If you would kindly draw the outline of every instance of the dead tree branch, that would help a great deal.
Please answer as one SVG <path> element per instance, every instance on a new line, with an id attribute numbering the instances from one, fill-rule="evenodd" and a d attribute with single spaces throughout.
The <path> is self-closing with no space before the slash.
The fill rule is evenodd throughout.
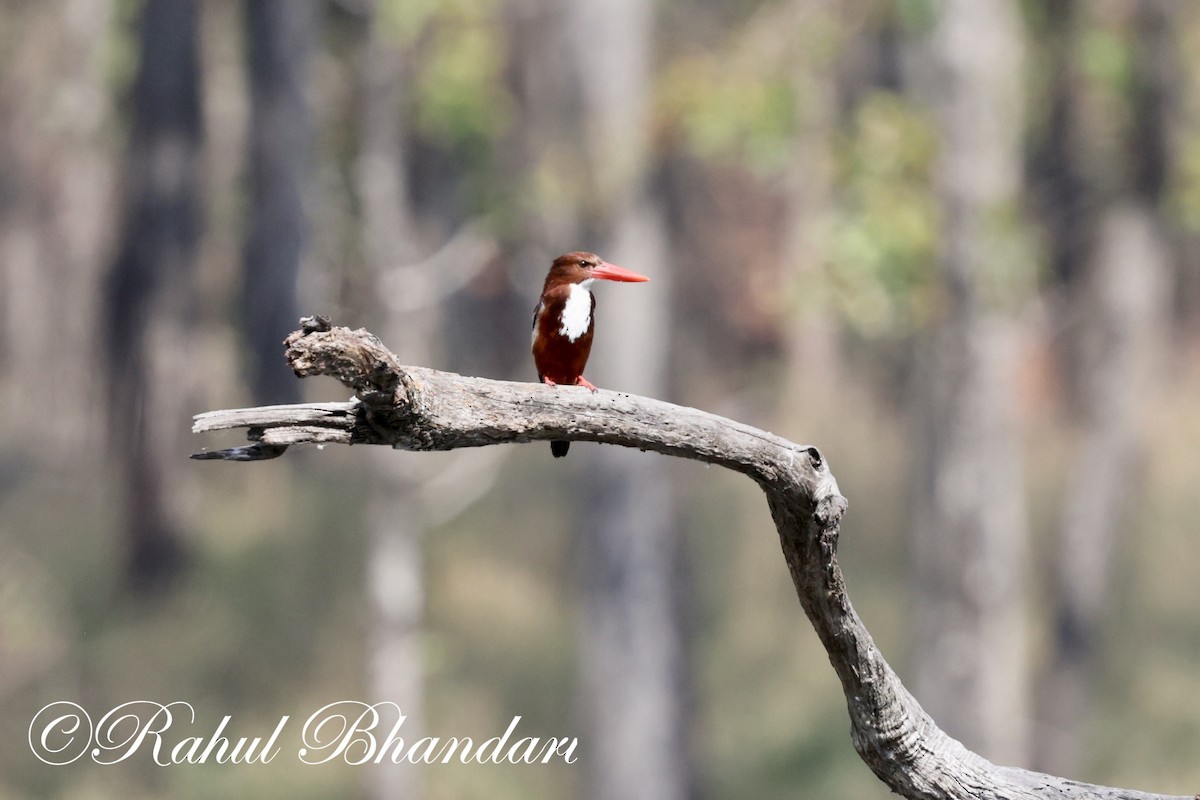
<path id="1" fill-rule="evenodd" d="M 298 376 L 331 375 L 356 392 L 357 399 L 343 403 L 304 404 L 209 412 L 195 417 L 194 433 L 246 426 L 253 445 L 195 455 L 201 459 L 250 460 L 279 456 L 292 443 L 382 444 L 415 452 L 558 439 L 609 443 L 721 465 L 750 477 L 763 489 L 782 544 L 783 553 L 802 606 L 817 633 L 842 684 L 849 711 L 853 744 L 870 769 L 896 793 L 915 800 L 1023 800 L 1044 799 L 1165 800 L 1169 796 L 1079 783 L 1054 776 L 992 764 L 943 732 L 919 705 L 887 663 L 851 605 L 836 554 L 840 522 L 847 504 L 827 463 L 816 447 L 798 445 L 753 427 L 687 407 L 609 391 L 591 392 L 461 376 L 426 368 L 401 366 L 372 333 L 329 326 L 327 319 L 305 319 L 301 330 L 288 337 L 286 357 Z"/>

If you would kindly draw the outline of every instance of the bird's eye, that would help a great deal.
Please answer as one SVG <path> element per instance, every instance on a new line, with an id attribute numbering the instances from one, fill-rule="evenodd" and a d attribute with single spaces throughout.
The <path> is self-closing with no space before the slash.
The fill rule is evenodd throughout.
<path id="1" fill-rule="evenodd" d="M 582 259 L 578 262 L 580 267 L 587 268 L 591 266 L 587 260 Z"/>

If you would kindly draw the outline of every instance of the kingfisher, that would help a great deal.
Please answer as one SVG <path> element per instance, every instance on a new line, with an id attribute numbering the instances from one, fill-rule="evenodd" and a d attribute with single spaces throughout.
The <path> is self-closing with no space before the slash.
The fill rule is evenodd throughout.
<path id="1" fill-rule="evenodd" d="M 597 387 L 582 376 L 590 352 L 593 338 L 595 299 L 589 287 L 595 279 L 625 282 L 646 282 L 649 278 L 608 262 L 593 253 L 574 251 L 560 256 L 555 259 L 547 275 L 539 302 L 534 310 L 532 325 L 532 352 L 540 381 L 549 386 L 578 385 L 596 393 Z M 565 457 L 569 448 L 569 441 L 553 440 L 550 446 L 554 457 Z"/>

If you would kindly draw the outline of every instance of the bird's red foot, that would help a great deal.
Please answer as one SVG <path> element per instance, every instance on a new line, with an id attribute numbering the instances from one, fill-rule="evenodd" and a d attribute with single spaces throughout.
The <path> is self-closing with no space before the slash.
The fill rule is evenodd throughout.
<path id="1" fill-rule="evenodd" d="M 575 379 L 575 384 L 589 389 L 592 393 L 596 393 L 599 389 L 581 375 Z"/>
<path id="2" fill-rule="evenodd" d="M 551 387 L 555 387 L 559 384 L 547 377 L 543 377 L 542 382 L 546 385 Z"/>

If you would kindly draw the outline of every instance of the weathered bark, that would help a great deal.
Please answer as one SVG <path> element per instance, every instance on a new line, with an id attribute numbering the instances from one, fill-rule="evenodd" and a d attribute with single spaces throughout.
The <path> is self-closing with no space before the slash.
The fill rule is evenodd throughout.
<path id="1" fill-rule="evenodd" d="M 304 198 L 311 162 L 311 125 L 307 102 L 308 68 L 316 43 L 318 8 L 314 0 L 247 0 L 245 7 L 250 96 L 252 103 L 248 156 L 251 222 L 243 250 L 243 284 L 241 300 L 241 323 L 248 345 L 250 383 L 254 398 L 261 402 L 293 402 L 299 399 L 298 388 L 277 359 L 279 342 L 297 318 L 297 283 L 308 232 Z"/>
<path id="2" fill-rule="evenodd" d="M 936 188 L 944 220 L 939 262 L 944 312 L 924 351 L 916 405 L 921 426 L 922 462 L 915 509 L 914 546 L 917 574 L 916 692 L 953 735 L 992 757 L 1023 761 L 1027 753 L 1028 693 L 1025 623 L 1026 520 L 1016 423 L 1012 416 L 1016 361 L 1014 325 L 1003 309 L 1019 300 L 1020 265 L 1004 260 L 1014 249 L 1015 209 L 1020 175 L 1020 48 L 1017 9 L 1006 0 L 943 4 L 932 44 L 938 124 L 942 140 Z"/>
<path id="3" fill-rule="evenodd" d="M 883 657 L 852 607 L 837 556 L 840 523 L 847 504 L 825 459 L 816 447 L 799 445 L 753 427 L 698 410 L 643 397 L 602 390 L 597 393 L 558 390 L 536 384 L 488 380 L 402 365 L 373 335 L 312 320 L 288 339 L 287 359 L 299 376 L 330 374 L 355 391 L 360 399 L 344 403 L 286 406 L 211 412 L 196 416 L 194 433 L 247 426 L 258 447 L 273 448 L 306 441 L 386 444 L 399 449 L 422 451 L 561 439 L 615 444 L 720 465 L 752 478 L 764 491 L 801 605 L 817 633 L 842 684 L 850 717 L 852 742 L 864 761 L 892 790 L 905 797 L 924 800 L 1035 799 L 1165 800 L 1168 796 L 1086 784 L 1016 768 L 996 766 L 945 734 L 909 693 Z M 205 458 L 244 459 L 245 449 L 200 454 Z"/>
<path id="4" fill-rule="evenodd" d="M 181 563 L 182 551 L 170 483 L 179 478 L 172 451 L 173 420 L 182 409 L 185 381 L 169 378 L 168 349 L 172 357 L 186 351 L 195 306 L 190 283 L 200 229 L 201 131 L 198 49 L 198 9 L 195 0 L 147 0 L 142 11 L 140 33 L 140 66 L 133 90 L 133 117 L 128 156 L 120 249 L 106 284 L 104 332 L 110 369 L 108 376 L 110 428 L 124 480 L 124 502 L 130 546 L 128 571 L 135 586 L 145 586 L 169 577 Z"/>

